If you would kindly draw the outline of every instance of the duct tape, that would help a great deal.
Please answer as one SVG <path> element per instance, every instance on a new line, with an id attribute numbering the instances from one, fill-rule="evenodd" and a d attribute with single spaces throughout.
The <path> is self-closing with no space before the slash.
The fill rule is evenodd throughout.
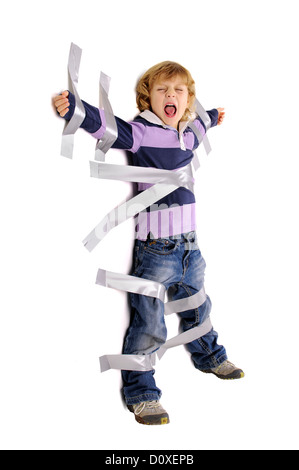
<path id="1" fill-rule="evenodd" d="M 194 190 L 194 180 L 192 172 L 191 164 L 188 165 L 178 170 L 173 171 L 154 168 L 131 166 L 120 165 L 95 162 L 96 161 L 90 161 L 90 168 L 91 176 L 96 178 L 103 179 L 119 180 L 121 181 L 141 183 L 154 184 L 160 183 L 175 184 L 178 186 L 183 186 L 193 192 Z"/>
<path id="2" fill-rule="evenodd" d="M 197 98 L 195 101 L 195 106 L 196 112 L 199 116 L 203 122 L 205 126 L 206 130 L 206 132 L 210 129 L 211 125 L 211 120 L 209 115 L 198 100 Z"/>
<path id="3" fill-rule="evenodd" d="M 69 55 L 68 66 L 68 73 L 69 85 L 70 91 L 74 94 L 75 98 L 75 110 L 73 115 L 71 119 L 65 126 L 62 136 L 61 151 L 61 155 L 68 158 L 73 158 L 74 139 L 74 135 L 84 120 L 86 114 L 84 106 L 79 96 L 77 89 L 79 73 L 79 69 L 81 60 L 82 50 L 75 44 L 71 43 Z"/>
<path id="4" fill-rule="evenodd" d="M 136 277 L 124 274 L 116 273 L 99 269 L 97 275 L 96 284 L 102 286 L 119 290 L 133 293 L 157 298 L 163 302 L 164 302 L 166 290 L 163 284 L 154 281 Z"/>
<path id="5" fill-rule="evenodd" d="M 129 370 L 142 371 L 153 370 L 156 360 L 155 355 L 161 360 L 166 351 L 171 348 L 189 343 L 205 335 L 213 328 L 209 317 L 202 324 L 176 336 L 165 342 L 164 344 L 158 351 L 148 355 L 108 355 L 100 357 L 101 373 L 111 369 Z M 163 302 L 165 298 L 165 294 L 166 290 L 163 284 L 153 281 L 122 274 L 114 273 L 99 269 L 96 283 L 99 285 L 120 290 L 157 298 Z M 174 301 L 164 303 L 165 311 L 165 315 L 182 312 L 192 309 L 199 308 L 206 300 L 206 295 L 203 287 L 199 292 L 192 296 Z"/>
<path id="6" fill-rule="evenodd" d="M 146 354 L 142 355 L 138 354 L 134 355 L 127 355 L 123 354 L 117 355 L 109 355 L 101 356 L 100 359 L 101 373 L 105 372 L 111 369 L 123 370 L 144 371 L 153 370 L 156 363 L 156 356 L 161 360 L 167 350 L 178 346 L 185 345 L 199 339 L 203 336 L 210 332 L 213 328 L 210 318 L 209 316 L 202 324 L 176 336 L 167 341 L 155 352 L 151 354 Z"/>
<path id="7" fill-rule="evenodd" d="M 180 187 L 185 187 L 189 189 L 193 189 L 194 182 L 190 175 L 192 171 L 190 164 L 174 172 L 166 170 L 149 169 L 134 167 L 122 167 L 123 175 L 119 173 L 116 179 L 121 179 L 125 178 L 124 173 L 126 172 L 132 179 L 137 178 L 138 174 L 144 173 L 145 170 L 149 170 L 148 173 L 162 174 L 168 176 L 170 183 L 158 183 L 129 200 L 120 205 L 108 213 L 102 220 L 82 242 L 88 251 L 92 251 L 111 229 L 119 225 L 130 218 L 135 216 L 153 204 Z M 105 165 L 99 167 L 104 169 Z M 113 177 L 113 170 L 110 175 Z"/>
<path id="8" fill-rule="evenodd" d="M 172 184 L 157 184 L 117 207 L 107 214 L 102 220 L 89 234 L 83 241 L 83 243 L 87 250 L 91 252 L 103 239 L 108 234 L 110 230 L 138 214 L 148 207 L 172 192 L 178 188 L 178 185 Z"/>
<path id="9" fill-rule="evenodd" d="M 165 303 L 164 308 L 164 314 L 168 315 L 198 308 L 206 301 L 207 297 L 204 288 L 192 296 L 173 301 L 165 302 L 166 289 L 162 283 L 133 276 L 99 269 L 97 275 L 96 284 L 102 286 L 119 290 L 147 296 L 157 298 Z"/>
<path id="10" fill-rule="evenodd" d="M 204 288 L 202 288 L 199 292 L 187 298 L 180 299 L 175 301 L 172 301 L 165 303 L 165 308 L 164 313 L 165 315 L 169 315 L 173 313 L 177 313 L 182 312 L 193 309 L 199 308 L 206 300 L 207 299 L 206 294 Z"/>
<path id="11" fill-rule="evenodd" d="M 162 346 L 160 348 L 157 352 L 157 354 L 160 360 L 168 349 L 193 342 L 194 341 L 205 335 L 211 331 L 213 327 L 210 318 L 207 318 L 202 324 L 187 331 L 178 335 L 175 337 L 169 340 Z"/>
<path id="12" fill-rule="evenodd" d="M 108 355 L 100 357 L 100 361 L 101 373 L 105 372 L 111 369 L 124 370 L 130 370 L 141 371 L 143 372 L 153 370 L 156 363 L 156 354 L 146 355 L 124 355 Z"/>
<path id="13" fill-rule="evenodd" d="M 106 124 L 106 128 L 104 136 L 97 142 L 95 153 L 95 160 L 100 161 L 105 161 L 105 156 L 108 151 L 112 146 L 117 139 L 118 135 L 117 123 L 113 112 L 111 104 L 108 98 L 109 91 L 111 78 L 107 75 L 101 72 L 100 79 L 100 108 L 104 109 L 105 115 Z"/>
<path id="14" fill-rule="evenodd" d="M 191 163 L 192 163 L 193 168 L 196 173 L 200 167 L 200 163 L 198 155 L 196 151 L 194 149 L 193 153 L 194 155 Z"/>
<path id="15" fill-rule="evenodd" d="M 209 153 L 210 153 L 212 149 L 208 138 L 206 134 L 203 138 L 203 144 L 207 155 L 209 155 Z"/>
<path id="16" fill-rule="evenodd" d="M 207 136 L 207 131 L 210 129 L 211 125 L 211 121 L 210 117 L 198 100 L 196 98 L 195 103 L 196 112 L 201 119 L 204 124 L 206 131 L 203 135 L 193 122 L 189 123 L 188 126 L 192 129 L 196 136 L 200 145 L 202 141 L 207 155 L 211 152 L 212 149 Z"/>

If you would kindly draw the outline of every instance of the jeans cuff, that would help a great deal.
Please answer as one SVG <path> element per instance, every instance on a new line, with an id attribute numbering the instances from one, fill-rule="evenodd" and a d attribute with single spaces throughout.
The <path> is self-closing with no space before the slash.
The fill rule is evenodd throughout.
<path id="1" fill-rule="evenodd" d="M 214 358 L 214 360 L 209 360 L 206 364 L 199 367 L 198 365 L 194 364 L 196 369 L 203 371 L 209 370 L 217 367 L 227 360 L 228 358 L 226 354 L 224 354 L 218 358 Z"/>
<path id="2" fill-rule="evenodd" d="M 161 397 L 161 393 L 146 393 L 141 395 L 128 398 L 130 397 L 125 397 L 126 404 L 129 405 L 135 405 L 144 402 L 148 401 L 159 400 Z"/>

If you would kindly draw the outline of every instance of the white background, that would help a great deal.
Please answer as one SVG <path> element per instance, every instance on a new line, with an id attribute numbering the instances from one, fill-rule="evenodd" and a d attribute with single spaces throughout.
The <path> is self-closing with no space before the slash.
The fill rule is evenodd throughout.
<path id="1" fill-rule="evenodd" d="M 1 14 L 1 208 L 0 443 L 1 449 L 242 449 L 298 449 L 298 229 L 298 39 L 297 2 L 290 0 L 162 1 L 63 1 L 56 5 L 29 0 L 4 3 Z M 98 267 L 120 272 L 129 272 L 132 246 L 131 221 L 116 229 L 90 255 L 80 243 L 106 213 L 131 194 L 131 187 L 125 183 L 100 181 L 89 178 L 89 160 L 93 159 L 95 141 L 82 131 L 76 133 L 74 161 L 60 157 L 60 141 L 63 123 L 52 111 L 51 96 L 67 87 L 66 65 L 71 41 L 83 48 L 79 85 L 81 98 L 98 105 L 98 79 L 101 70 L 112 77 L 110 98 L 116 114 L 129 121 L 137 114 L 134 88 L 138 77 L 151 66 L 163 60 L 176 60 L 189 69 L 196 81 L 198 98 L 207 109 L 221 106 L 227 109 L 223 126 L 209 131 L 213 153 L 203 157 L 196 188 L 200 246 L 207 263 L 206 289 L 213 301 L 213 323 L 228 351 L 230 359 L 246 371 L 245 380 L 223 382 L 195 371 L 184 348 L 169 351 L 157 368 L 156 379 L 163 392 L 162 403 L 170 414 L 171 425 L 158 427 L 140 426 L 124 407 L 120 397 L 120 373 L 114 370 L 100 375 L 98 356 L 120 352 L 128 318 L 126 294 L 96 286 L 95 279 Z M 168 321 L 170 337 L 177 333 L 178 320 L 172 317 Z M 122 152 L 110 151 L 110 162 L 124 163 Z"/>

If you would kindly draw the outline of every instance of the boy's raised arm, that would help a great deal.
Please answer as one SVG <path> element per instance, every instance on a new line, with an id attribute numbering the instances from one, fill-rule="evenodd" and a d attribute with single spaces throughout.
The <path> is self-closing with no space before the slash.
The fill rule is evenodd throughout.
<path id="1" fill-rule="evenodd" d="M 97 139 L 101 139 L 105 133 L 106 125 L 105 112 L 101 109 L 95 107 L 82 100 L 86 113 L 85 118 L 80 127 Z M 136 135 L 134 138 L 133 133 L 132 124 L 128 123 L 120 118 L 115 117 L 117 123 L 118 133 L 118 137 L 115 143 L 113 144 L 113 148 L 116 148 L 126 150 L 132 150 L 133 147 L 136 147 Z M 74 95 L 68 91 L 64 91 L 64 92 L 53 98 L 53 105 L 59 115 L 66 120 L 69 121 L 72 117 L 74 113 L 76 104 Z"/>
<path id="2" fill-rule="evenodd" d="M 56 96 L 53 100 L 54 106 L 59 115 L 68 121 L 71 119 L 74 113 L 76 104 L 74 95 L 70 91 L 65 91 L 60 95 Z M 99 109 L 86 103 L 87 102 L 82 101 L 86 113 L 85 118 L 83 122 L 80 127 L 92 134 L 98 131 L 102 126 L 102 120 L 100 114 Z"/>

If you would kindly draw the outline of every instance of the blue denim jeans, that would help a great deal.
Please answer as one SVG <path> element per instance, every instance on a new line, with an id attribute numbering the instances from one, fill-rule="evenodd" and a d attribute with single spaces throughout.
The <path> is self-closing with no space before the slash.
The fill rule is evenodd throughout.
<path id="1" fill-rule="evenodd" d="M 178 236 L 153 240 L 149 238 L 145 241 L 136 240 L 134 254 L 134 276 L 156 281 L 162 283 L 168 291 L 170 300 L 177 300 L 196 294 L 204 285 L 205 262 L 198 247 L 195 231 Z M 134 294 L 130 294 L 131 310 L 131 322 L 125 339 L 123 351 L 124 354 L 149 354 L 157 350 L 166 341 L 167 333 L 164 317 L 164 303 L 156 298 Z M 154 377 L 154 370 L 145 372 L 133 371 L 122 371 L 124 396 L 127 404 L 132 405 L 145 401 L 161 399 L 161 391 L 156 385 Z M 200 370 L 207 370 L 218 366 L 227 359 L 225 348 L 217 344 L 218 334 L 213 330 L 206 335 L 188 344 L 187 348 L 190 352 L 195 367 Z M 206 302 L 198 308 L 179 313 L 182 331 L 186 331 L 191 328 L 202 324 L 211 313 L 211 301 L 208 296 Z"/>

